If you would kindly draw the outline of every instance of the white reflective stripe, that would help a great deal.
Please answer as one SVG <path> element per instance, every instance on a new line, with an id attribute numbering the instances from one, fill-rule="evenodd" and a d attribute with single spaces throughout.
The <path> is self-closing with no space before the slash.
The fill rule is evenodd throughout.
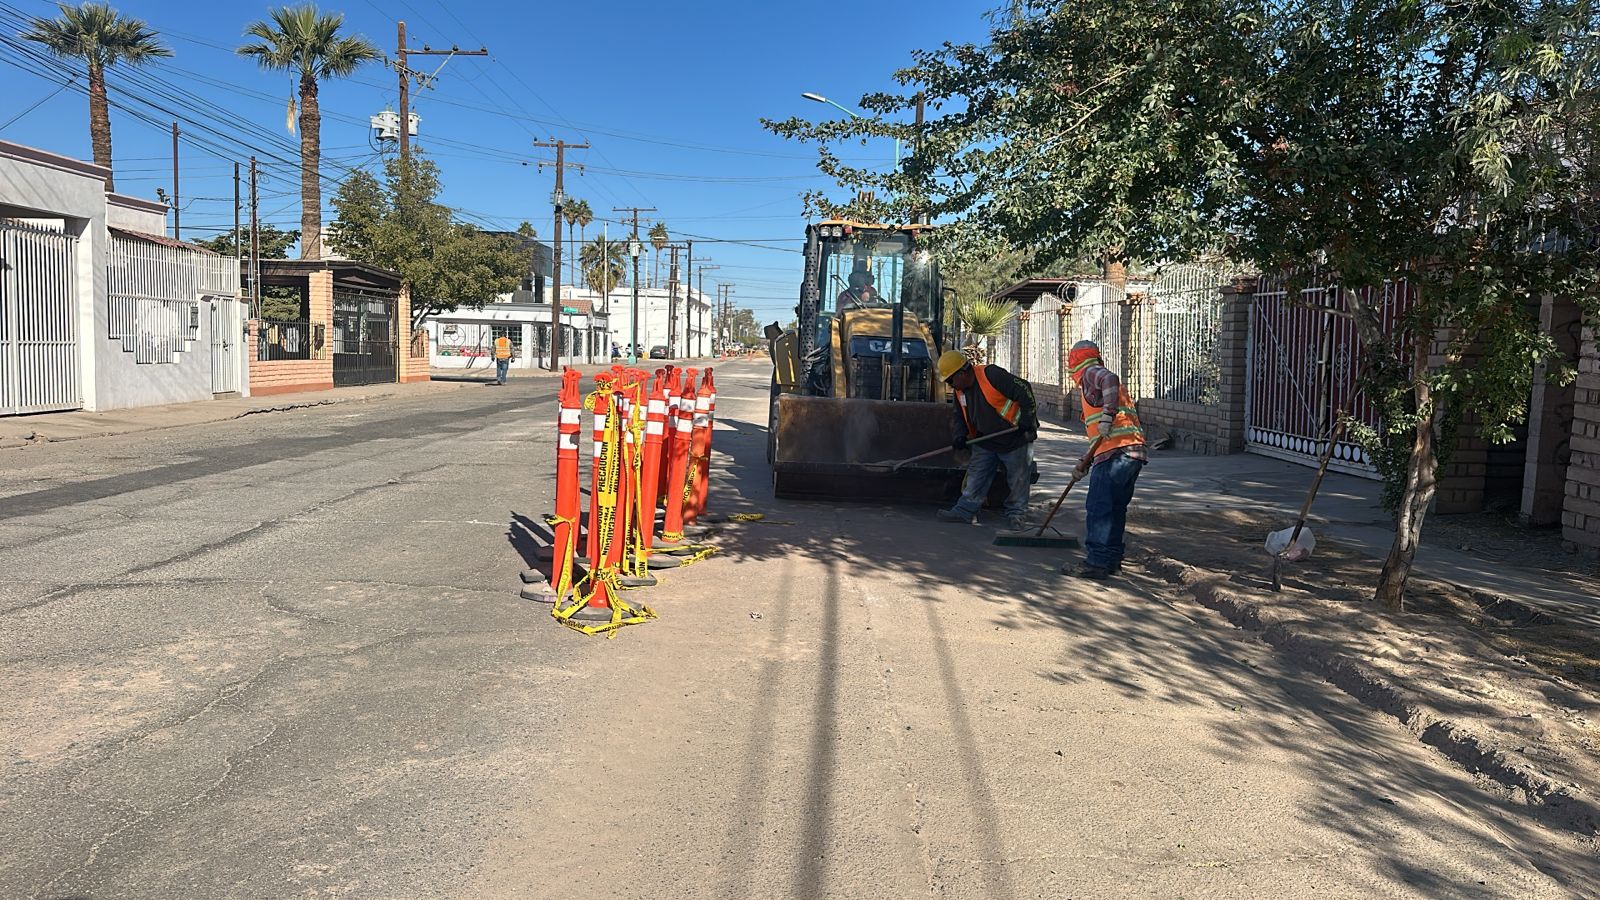
<path id="1" fill-rule="evenodd" d="M 581 410 L 576 408 L 564 408 L 560 410 L 559 424 L 581 424 Z"/>
<path id="2" fill-rule="evenodd" d="M 593 444 L 593 452 L 596 457 L 598 457 L 603 453 L 604 441 L 595 441 Z"/>
<path id="3" fill-rule="evenodd" d="M 646 431 L 647 435 L 661 435 L 665 433 L 664 423 L 657 421 L 647 422 Z"/>
<path id="4" fill-rule="evenodd" d="M 692 432 L 693 422 L 690 418 L 680 418 L 677 423 L 676 430 L 682 433 L 687 433 Z"/>
<path id="5" fill-rule="evenodd" d="M 578 448 L 577 434 L 560 434 L 558 440 L 558 450 L 569 450 L 576 452 Z"/>
<path id="6" fill-rule="evenodd" d="M 664 415 L 667 408 L 667 403 L 663 400 L 651 399 L 648 405 L 648 413 L 652 415 Z"/>
<path id="7" fill-rule="evenodd" d="M 710 396 L 706 397 L 702 397 L 697 400 L 696 407 L 696 411 L 704 411 L 710 408 Z"/>
<path id="8" fill-rule="evenodd" d="M 694 427 L 704 427 L 708 425 L 710 421 L 710 417 L 702 414 L 697 414 L 693 420 Z"/>

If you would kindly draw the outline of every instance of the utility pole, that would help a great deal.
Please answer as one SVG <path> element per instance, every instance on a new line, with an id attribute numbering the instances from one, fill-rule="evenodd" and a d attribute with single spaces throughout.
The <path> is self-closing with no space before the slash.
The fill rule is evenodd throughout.
<path id="1" fill-rule="evenodd" d="M 399 115 L 400 121 L 399 144 L 399 156 L 403 164 L 409 161 L 409 87 L 411 75 L 408 65 L 408 56 L 489 56 L 485 47 L 475 51 L 464 51 L 454 44 L 447 50 L 434 50 L 425 44 L 419 49 L 407 47 L 405 21 L 398 21 L 398 28 L 396 68 L 399 80 Z M 426 87 L 427 82 L 419 79 L 419 86 Z"/>
<path id="2" fill-rule="evenodd" d="M 250 226 L 251 246 L 249 276 L 253 317 L 258 319 L 262 316 L 261 295 L 259 280 L 259 230 L 258 207 L 258 174 L 256 157 L 252 156 L 250 160 Z"/>
<path id="3" fill-rule="evenodd" d="M 554 213 L 553 265 L 550 371 L 558 371 L 560 367 L 561 328 L 560 315 L 562 304 L 560 292 L 561 242 L 561 227 L 565 202 L 564 187 L 564 172 L 569 165 L 583 172 L 583 164 L 565 162 L 565 150 L 570 149 L 589 149 L 589 143 L 571 144 L 561 139 L 548 142 L 535 142 L 534 146 L 540 148 L 554 148 L 557 157 L 553 163 L 539 161 L 541 171 L 547 164 L 555 168 L 555 186 L 552 198 Z"/>
<path id="4" fill-rule="evenodd" d="M 179 202 L 179 128 L 177 122 L 173 122 L 171 131 L 172 143 L 173 181 L 172 202 L 174 222 L 174 238 L 181 241 L 181 208 Z"/>
<path id="5" fill-rule="evenodd" d="M 692 241 L 686 241 L 684 287 L 683 291 L 685 299 L 685 314 L 683 334 L 684 340 L 683 357 L 690 357 L 689 347 L 690 341 L 690 312 L 693 306 L 692 289 L 693 282 L 692 273 L 693 268 Z"/>
<path id="6" fill-rule="evenodd" d="M 240 167 L 238 162 L 234 162 L 233 167 L 234 202 L 234 219 L 233 236 L 235 260 L 236 265 L 240 264 L 243 256 L 242 252 L 240 231 L 241 201 Z"/>
<path id="7" fill-rule="evenodd" d="M 685 317 L 686 334 L 692 330 L 691 318 L 697 313 L 699 317 L 699 331 L 703 339 L 705 332 L 704 309 L 706 305 L 703 289 L 703 274 L 700 281 L 702 287 L 698 301 L 699 305 L 697 309 L 694 294 L 692 277 L 686 275 L 685 284 L 685 294 L 689 299 Z M 692 269 L 694 262 L 705 263 L 710 261 L 709 257 L 696 258 L 692 257 L 692 241 L 690 245 L 689 263 Z"/>
<path id="8" fill-rule="evenodd" d="M 669 246 L 670 251 L 669 284 L 669 305 L 668 340 L 669 356 L 675 356 L 677 352 L 676 339 L 676 320 L 678 276 L 678 252 L 680 247 L 674 244 Z"/>
<path id="9" fill-rule="evenodd" d="M 706 302 L 705 298 L 704 283 L 705 272 L 708 270 L 717 270 L 722 267 L 715 265 L 702 265 L 699 270 L 699 294 L 702 303 Z M 713 314 L 713 330 L 715 330 L 717 322 L 719 321 L 718 314 L 720 307 Z M 704 332 L 705 327 L 702 313 L 702 332 Z M 708 262 L 710 259 L 705 259 L 701 262 Z M 716 350 L 713 346 L 712 350 Z"/>
<path id="10" fill-rule="evenodd" d="M 629 361 L 631 365 L 638 362 L 639 323 L 639 281 L 640 275 L 639 252 L 641 248 L 639 236 L 639 212 L 655 212 L 656 208 L 624 207 L 612 209 L 615 213 L 630 213 L 632 217 L 632 230 L 630 239 L 629 250 L 633 262 L 632 275 Z"/>

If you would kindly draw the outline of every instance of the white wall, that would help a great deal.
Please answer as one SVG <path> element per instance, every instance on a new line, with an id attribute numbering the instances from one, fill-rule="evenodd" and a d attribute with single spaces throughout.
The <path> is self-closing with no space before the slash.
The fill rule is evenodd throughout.
<path id="1" fill-rule="evenodd" d="M 677 338 L 674 352 L 679 356 L 706 356 L 710 354 L 711 344 L 709 334 L 713 329 L 711 310 L 697 290 L 687 298 L 680 285 L 677 300 Z M 639 341 L 641 352 L 647 354 L 652 347 L 669 345 L 668 319 L 671 300 L 667 287 L 640 288 L 639 295 Z M 609 294 L 609 327 L 614 341 L 625 350 L 632 339 L 632 287 L 623 286 Z M 580 290 L 570 296 L 595 301 L 596 295 L 592 292 Z"/>

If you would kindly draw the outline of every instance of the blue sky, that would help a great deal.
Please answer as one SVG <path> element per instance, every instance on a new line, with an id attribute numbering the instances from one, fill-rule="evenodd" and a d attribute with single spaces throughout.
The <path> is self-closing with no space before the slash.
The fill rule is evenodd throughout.
<path id="1" fill-rule="evenodd" d="M 799 288 L 802 191 L 830 186 L 815 170 L 815 149 L 769 135 L 757 118 L 843 114 L 800 98 L 801 91 L 816 91 L 851 107 L 864 93 L 893 87 L 890 76 L 916 48 L 983 37 L 988 1 L 925 0 L 914 4 L 700 3 L 458 3 L 451 0 L 350 0 L 322 7 L 346 13 L 347 26 L 392 55 L 398 18 L 407 21 L 409 44 L 488 46 L 491 57 L 451 59 L 432 90 L 412 91 L 414 109 L 422 118 L 418 143 L 442 166 L 445 202 L 479 225 L 510 229 L 525 218 L 550 237 L 552 173 L 530 164 L 545 154 L 531 143 L 557 136 L 594 145 L 569 157 L 592 167 L 585 175 L 568 174 L 567 193 L 587 199 L 599 218 L 614 218 L 612 207 L 653 206 L 672 232 L 762 245 L 698 242 L 694 253 L 723 268 L 707 273 L 705 284 L 732 283 L 738 305 L 755 309 L 760 320 L 787 319 Z M 246 23 L 265 15 L 266 3 L 127 0 L 114 5 L 160 31 L 177 57 L 155 63 L 150 73 L 232 125 L 228 132 L 266 157 L 295 158 L 284 119 L 293 81 L 233 54 Z M 0 128 L 0 138 L 88 159 L 87 98 L 39 74 L 6 64 L 0 66 L 1 123 L 48 96 L 39 106 Z M 322 86 L 325 175 L 336 178 L 354 166 L 377 167 L 365 119 L 398 99 L 393 71 L 373 63 L 348 80 Z M 250 152 L 211 137 L 228 158 L 185 140 L 181 202 L 185 238 L 207 236 L 232 225 L 232 160 Z M 112 122 L 118 191 L 153 198 L 158 187 L 170 190 L 170 133 L 117 109 L 114 79 Z M 284 227 L 298 227 L 298 178 L 293 164 L 267 161 L 261 190 L 263 219 Z M 893 142 L 844 148 L 845 157 L 893 159 Z M 36 0 L 5 0 L 2 5 L 33 15 L 50 15 L 55 4 Z M 437 66 L 439 59 L 420 58 L 412 68 Z"/>

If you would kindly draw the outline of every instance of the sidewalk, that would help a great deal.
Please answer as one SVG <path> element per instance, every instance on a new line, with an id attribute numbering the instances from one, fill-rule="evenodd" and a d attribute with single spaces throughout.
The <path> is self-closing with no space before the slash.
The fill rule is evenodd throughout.
<path id="1" fill-rule="evenodd" d="M 50 443 L 117 435 L 222 421 L 257 413 L 418 395 L 430 392 L 457 389 L 461 384 L 435 381 L 409 384 L 384 384 L 335 388 L 328 390 L 269 395 L 262 397 L 240 397 L 99 412 L 77 411 L 0 418 L 0 450 Z"/>
<path id="2" fill-rule="evenodd" d="M 1313 469 L 1250 453 L 1211 457 L 1178 451 L 1152 451 L 1150 463 L 1141 474 L 1129 521 L 1136 526 L 1141 510 L 1174 516 L 1247 512 L 1270 517 L 1285 527 L 1292 526 L 1315 473 Z M 1600 630 L 1600 595 L 1584 561 L 1574 555 L 1566 573 L 1518 564 L 1527 556 L 1520 547 L 1453 547 L 1442 540 L 1463 517 L 1430 515 L 1425 523 L 1414 572 L 1472 591 L 1513 598 L 1571 623 Z M 1312 508 L 1309 524 L 1318 540 L 1332 539 L 1375 560 L 1386 558 L 1394 535 L 1391 519 L 1379 502 L 1380 482 L 1329 471 Z M 1041 475 L 1034 500 L 1054 499 L 1070 478 L 1072 465 L 1086 445 L 1077 430 L 1046 424 L 1036 451 Z M 1261 545 L 1266 536 L 1264 531 L 1255 547 L 1239 547 L 1240 569 L 1265 569 L 1269 559 Z M 1531 544 L 1559 544 L 1554 533 L 1530 531 L 1513 538 Z M 1081 495 L 1063 505 L 1063 514 L 1073 514 L 1069 522 L 1081 522 Z M 1300 570 L 1314 570 L 1315 557 Z M 1073 495 L 1087 487 L 1080 483 Z"/>

